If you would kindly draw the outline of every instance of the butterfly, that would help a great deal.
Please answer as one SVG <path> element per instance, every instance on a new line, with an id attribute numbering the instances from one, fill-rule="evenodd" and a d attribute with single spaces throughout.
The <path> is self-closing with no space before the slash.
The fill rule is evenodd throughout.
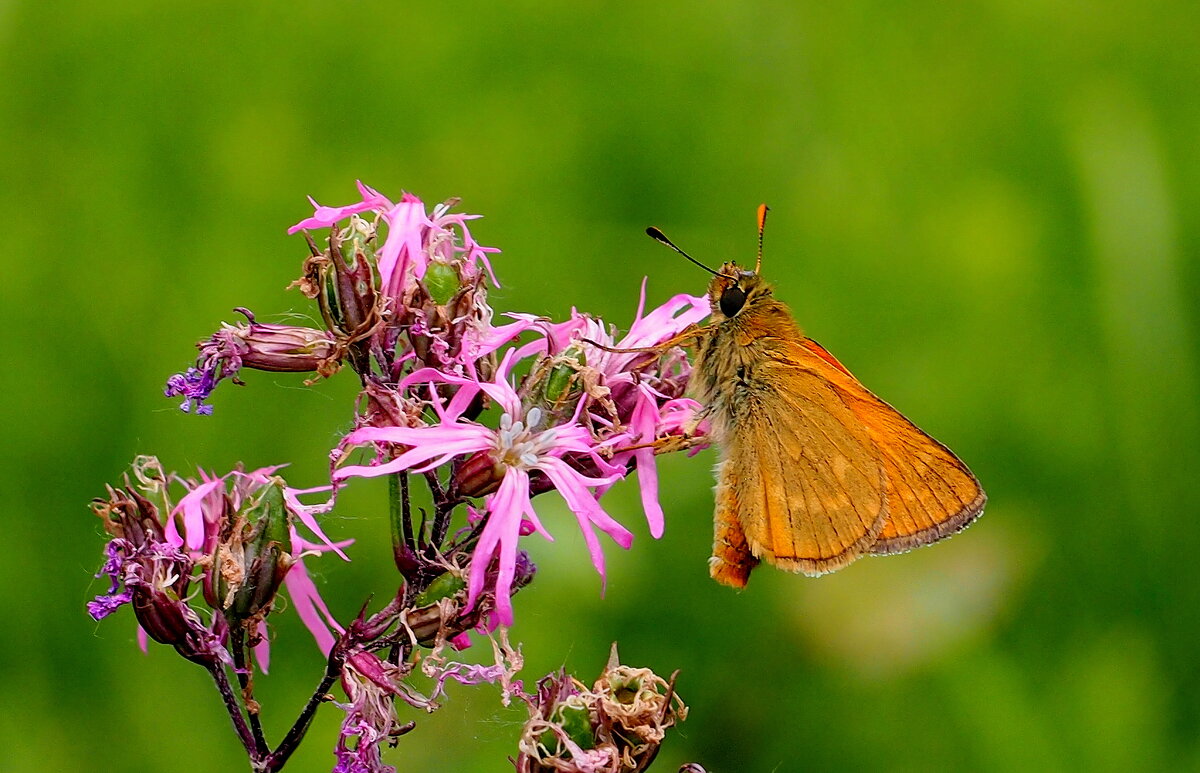
<path id="1" fill-rule="evenodd" d="M 711 577 L 736 589 L 746 586 L 751 572 L 762 560 L 782 569 L 814 576 L 838 570 L 863 556 L 900 553 L 941 540 L 965 528 L 982 513 L 987 498 L 975 476 L 957 456 L 863 386 L 833 355 L 801 332 L 787 306 L 774 297 L 772 287 L 759 276 L 767 206 L 758 208 L 758 258 L 753 272 L 727 261 L 715 272 L 677 247 L 656 227 L 646 233 L 714 274 L 707 291 L 712 311 L 709 323 L 685 332 L 659 347 L 688 344 L 696 349 L 688 393 L 704 406 L 701 416 L 710 422 L 709 438 L 719 448 Z"/>

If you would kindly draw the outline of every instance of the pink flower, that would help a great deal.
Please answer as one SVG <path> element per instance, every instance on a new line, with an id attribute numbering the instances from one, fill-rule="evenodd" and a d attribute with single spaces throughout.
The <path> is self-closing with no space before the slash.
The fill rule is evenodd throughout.
<path id="1" fill-rule="evenodd" d="M 332 227 L 345 218 L 368 211 L 378 213 L 387 224 L 389 231 L 377 256 L 382 290 L 385 295 L 397 299 L 403 298 L 413 279 L 420 279 L 433 257 L 439 257 L 448 262 L 457 261 L 460 253 L 465 253 L 467 270 L 474 271 L 478 262 L 485 269 L 494 286 L 499 286 L 487 256 L 500 251 L 496 248 L 481 246 L 471 235 L 465 222 L 482 216 L 459 213 L 449 214 L 450 203 L 438 204 L 430 215 L 421 200 L 410 193 L 403 193 L 400 202 L 394 204 L 383 195 L 359 181 L 357 185 L 362 198 L 360 202 L 340 207 L 321 206 L 310 197 L 315 214 L 288 228 L 289 234 L 305 229 Z"/>
<path id="2" fill-rule="evenodd" d="M 212 554 L 223 526 L 233 514 L 243 510 L 265 486 L 276 485 L 274 474 L 282 465 L 247 472 L 235 470 L 216 478 L 200 470 L 201 483 L 195 484 L 179 501 L 172 512 L 181 518 L 169 518 L 164 533 L 168 544 L 186 548 L 197 558 Z M 283 577 L 283 584 L 299 617 L 312 634 L 322 652 L 327 655 L 335 640 L 329 629 L 342 631 L 309 577 L 303 556 L 331 552 L 349 561 L 343 549 L 353 541 L 333 543 L 322 531 L 313 514 L 314 509 L 301 503 L 297 496 L 318 491 L 326 491 L 329 487 L 301 490 L 283 486 L 282 492 L 286 510 L 315 535 L 318 541 L 309 541 L 302 538 L 294 526 L 289 525 L 292 547 L 289 567 Z M 265 668 L 268 653 L 265 638 L 256 650 L 259 664 Z M 183 536 L 178 531 L 178 520 L 183 522 Z"/>
<path id="3" fill-rule="evenodd" d="M 499 488 L 483 502 L 487 517 L 474 552 L 469 574 L 467 609 L 472 609 L 483 592 L 488 568 L 495 557 L 499 565 L 494 587 L 496 608 L 502 624 L 512 625 L 513 615 L 510 597 L 516 568 L 518 542 L 523 520 L 546 539 L 554 540 L 538 518 L 531 501 L 530 474 L 536 472 L 543 474 L 564 499 L 579 523 L 597 572 L 604 578 L 604 557 L 594 529 L 599 529 L 624 548 L 628 548 L 634 536 L 601 508 L 589 487 L 606 486 L 623 476 L 624 471 L 606 462 L 599 453 L 601 447 L 589 430 L 573 420 L 551 426 L 542 426 L 545 415 L 538 406 L 525 410 L 516 392 L 506 379 L 514 360 L 514 350 L 509 350 L 491 382 L 478 382 L 425 368 L 412 374 L 398 386 L 399 390 L 414 382 L 455 384 L 460 389 L 445 407 L 438 399 L 432 401 L 441 423 L 422 427 L 364 427 L 350 434 L 344 441 L 348 446 L 370 442 L 400 445 L 405 449 L 389 461 L 373 466 L 347 466 L 334 471 L 335 480 L 357 477 L 373 477 L 405 470 L 424 471 L 442 465 L 457 456 L 485 451 L 504 469 Z M 462 414 L 481 390 L 504 410 L 495 429 L 462 419 Z M 588 458 L 602 474 L 598 477 L 587 477 L 562 459 L 569 454 Z"/>
<path id="4" fill-rule="evenodd" d="M 341 674 L 341 683 L 348 697 L 348 703 L 335 703 L 346 712 L 334 753 L 337 761 L 332 773 L 395 773 L 395 768 L 383 762 L 381 744 L 393 745 L 396 738 L 412 729 L 412 723 L 403 723 L 396 713 L 395 698 L 399 697 L 414 706 L 431 710 L 431 704 L 403 681 L 412 670 L 412 665 L 390 663 L 369 652 L 356 652 L 347 658 Z"/>
<path id="5" fill-rule="evenodd" d="M 615 455 L 613 464 L 623 464 L 632 456 L 636 463 L 643 506 L 651 534 L 656 539 L 662 536 L 665 527 L 663 511 L 658 501 L 657 471 L 651 444 L 674 428 L 664 428 L 664 403 L 673 402 L 672 411 L 683 405 L 699 410 L 699 404 L 681 397 L 691 368 L 681 353 L 648 372 L 645 365 L 654 361 L 645 354 L 626 352 L 609 352 L 584 342 L 584 350 L 589 362 L 603 374 L 621 416 L 626 416 L 633 445 L 643 447 Z M 583 331 L 583 337 L 617 349 L 632 349 L 656 346 L 676 336 L 709 315 L 710 309 L 706 298 L 684 294 L 677 295 L 644 317 L 646 283 L 643 279 L 638 307 L 634 321 L 626 335 L 615 343 L 599 324 Z"/>
<path id="6" fill-rule="evenodd" d="M 662 355 L 644 352 L 611 352 L 588 343 L 592 341 L 609 348 L 634 349 L 659 346 L 705 318 L 711 312 L 706 298 L 684 294 L 677 295 L 644 316 L 646 283 L 643 279 L 637 312 L 628 332 L 618 340 L 611 335 L 603 321 L 573 311 L 570 319 L 562 323 L 540 325 L 544 339 L 527 344 L 519 350 L 518 357 L 540 351 L 553 355 L 575 346 L 583 356 L 588 368 L 597 375 L 597 383 L 607 391 L 609 409 L 594 411 L 596 420 L 613 424 L 625 434 L 620 445 L 641 447 L 617 452 L 610 461 L 619 468 L 636 463 L 643 507 L 653 538 L 661 537 L 664 530 L 664 516 L 658 500 L 657 474 L 652 444 L 658 439 L 673 434 L 680 434 L 687 420 L 680 420 L 681 410 L 689 415 L 700 409 L 699 403 L 683 397 L 691 367 L 680 350 Z"/>

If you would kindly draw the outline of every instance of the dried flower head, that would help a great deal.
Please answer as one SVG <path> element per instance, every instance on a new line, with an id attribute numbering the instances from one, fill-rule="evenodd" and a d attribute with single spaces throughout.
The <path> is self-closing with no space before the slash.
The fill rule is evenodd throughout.
<path id="1" fill-rule="evenodd" d="M 562 672 L 549 675 L 539 682 L 537 695 L 531 703 L 531 717 L 524 727 L 518 746 L 520 753 L 515 763 L 518 773 L 630 773 L 646 770 L 656 757 L 667 729 L 686 718 L 688 710 L 674 690 L 675 674 L 668 682 L 649 669 L 620 665 L 615 643 L 607 666 L 589 691 L 584 684 Z"/>

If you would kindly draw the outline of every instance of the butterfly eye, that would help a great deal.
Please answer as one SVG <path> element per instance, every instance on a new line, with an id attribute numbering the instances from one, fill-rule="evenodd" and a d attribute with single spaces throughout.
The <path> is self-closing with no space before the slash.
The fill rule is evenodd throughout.
<path id="1" fill-rule="evenodd" d="M 744 291 L 739 286 L 733 285 L 723 291 L 719 303 L 720 311 L 727 317 L 733 317 L 743 308 L 746 298 Z"/>

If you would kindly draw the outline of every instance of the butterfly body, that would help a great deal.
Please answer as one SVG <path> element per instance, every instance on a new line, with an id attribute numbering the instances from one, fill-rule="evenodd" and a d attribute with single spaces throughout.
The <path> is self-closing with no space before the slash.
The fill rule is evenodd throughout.
<path id="1" fill-rule="evenodd" d="M 720 456 L 717 471 L 714 550 L 709 571 L 718 582 L 742 588 L 759 561 L 814 576 L 837 570 L 864 555 L 902 552 L 943 538 L 964 528 L 982 512 L 986 498 L 976 478 L 955 455 L 861 385 L 832 355 L 801 333 L 790 312 L 758 274 L 726 262 L 709 285 L 712 321 L 694 333 L 696 354 L 689 393 L 703 404 Z"/>

